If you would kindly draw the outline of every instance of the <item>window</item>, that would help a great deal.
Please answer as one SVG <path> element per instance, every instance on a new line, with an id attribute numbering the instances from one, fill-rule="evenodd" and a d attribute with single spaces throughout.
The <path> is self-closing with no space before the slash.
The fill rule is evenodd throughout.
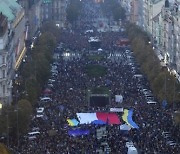
<path id="1" fill-rule="evenodd" d="M 5 70 L 3 70 L 2 74 L 3 72 L 3 78 L 5 78 L 6 77 L 5 72 Z"/>
<path id="2" fill-rule="evenodd" d="M 2 56 L 2 63 L 5 64 L 5 56 Z"/>
<path id="3" fill-rule="evenodd" d="M 5 95 L 6 90 L 5 89 L 5 85 L 3 85 L 3 95 Z"/>

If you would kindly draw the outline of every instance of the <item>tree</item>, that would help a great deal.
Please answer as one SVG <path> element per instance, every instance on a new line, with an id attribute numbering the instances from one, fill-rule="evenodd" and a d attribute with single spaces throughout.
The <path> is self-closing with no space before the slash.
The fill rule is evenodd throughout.
<path id="1" fill-rule="evenodd" d="M 27 131 L 30 121 L 32 113 L 32 106 L 30 102 L 27 100 L 23 99 L 19 101 L 18 102 L 18 114 L 19 132 L 23 133 L 27 132 Z"/>
<path id="2" fill-rule="evenodd" d="M 53 34 L 56 32 L 56 31 L 53 33 L 46 31 L 48 32 L 45 32 L 41 35 L 37 44 L 40 46 L 44 46 L 48 47 L 50 53 L 51 51 L 51 54 L 53 50 L 52 50 L 56 44 L 56 42 L 57 38 L 61 37 L 59 35 L 56 37 L 57 36 Z"/>
<path id="3" fill-rule="evenodd" d="M 2 136 L 6 136 L 7 132 L 7 122 L 6 115 L 5 114 L 1 114 L 0 117 L 0 135 Z"/>
<path id="4" fill-rule="evenodd" d="M 22 75 L 24 79 L 31 78 L 34 76 L 34 68 L 33 68 L 31 63 L 30 62 L 26 62 L 28 63 L 25 63 L 22 73 Z"/>
<path id="5" fill-rule="evenodd" d="M 28 100 L 32 103 L 30 104 L 34 105 L 37 100 L 37 99 L 40 94 L 41 90 L 40 86 L 41 87 L 37 80 L 35 79 L 28 79 L 24 82 L 26 82 L 25 85 L 26 83 L 25 87 L 26 85 L 25 89 L 27 89 L 25 91 L 27 92 L 27 96 L 24 97 L 29 99 Z"/>
<path id="6" fill-rule="evenodd" d="M 30 102 L 26 100 L 23 99 L 23 100 L 18 101 L 17 105 L 8 105 L 4 106 L 2 110 L 2 114 L 0 117 L 0 123 L 1 121 L 0 130 L 0 135 L 3 135 L 6 139 L 10 139 L 8 138 L 11 137 L 14 139 L 17 139 L 17 135 L 18 133 L 22 133 L 22 134 L 26 132 L 29 125 L 30 119 L 32 112 L 32 107 Z"/>
<path id="7" fill-rule="evenodd" d="M 109 16 L 113 16 L 113 17 L 115 21 L 119 21 L 119 19 L 124 20 L 126 18 L 125 13 L 125 11 L 123 7 L 119 4 L 117 0 L 113 0 L 109 1 L 110 0 L 105 0 L 104 3 L 101 3 L 101 7 L 103 14 L 109 18 L 111 17 Z"/>
<path id="8" fill-rule="evenodd" d="M 116 6 L 113 10 L 113 16 L 114 20 L 118 22 L 120 20 L 118 19 L 125 20 L 126 17 L 124 7 L 123 9 L 120 5 L 119 7 Z"/>
<path id="9" fill-rule="evenodd" d="M 149 43 L 149 38 L 147 34 L 138 27 L 137 26 L 132 24 L 128 24 L 126 31 L 130 40 L 132 45 L 132 49 L 135 54 L 137 60 L 141 66 L 142 70 L 147 76 L 148 79 L 150 83 L 150 87 L 152 88 L 154 94 L 158 99 L 160 103 L 165 99 L 166 99 L 169 104 L 176 102 L 176 103 L 180 102 L 180 96 L 179 92 L 180 88 L 180 84 L 176 82 L 177 79 L 169 73 L 167 69 L 162 69 L 160 62 L 157 57 L 152 47 Z"/>
<path id="10" fill-rule="evenodd" d="M 15 125 L 16 121 L 15 119 L 14 121 L 9 119 L 12 119 L 13 115 L 15 117 L 13 113 L 14 113 L 14 106 L 10 105 L 12 106 L 8 105 L 4 105 L 6 106 L 3 106 L 2 111 L 0 117 L 0 135 L 2 135 L 6 137 L 7 137 L 8 131 L 6 130 L 10 129 L 7 127 L 11 127 Z"/>
<path id="11" fill-rule="evenodd" d="M 56 39 L 58 41 L 60 37 L 60 29 L 55 25 L 54 21 L 49 21 L 45 23 L 44 23 L 41 29 L 42 34 L 45 34 L 43 33 L 47 33 L 54 36 Z M 42 37 L 42 35 L 41 36 L 39 40 L 41 41 Z"/>
<path id="12" fill-rule="evenodd" d="M 26 98 L 34 105 L 42 89 L 50 74 L 50 65 L 52 61 L 53 53 L 54 49 L 56 45 L 57 39 L 56 37 L 59 37 L 59 35 L 55 36 L 53 34 L 58 30 L 49 30 L 53 32 L 52 33 L 48 31 L 48 28 L 52 28 L 54 26 L 50 26 L 48 23 L 44 28 L 43 31 L 47 30 L 47 31 L 42 33 L 37 42 L 34 48 L 31 52 L 31 54 L 29 57 L 29 59 L 25 64 L 23 68 L 22 74 L 22 78 L 23 80 L 21 84 L 23 93 L 21 91 L 22 97 L 22 98 Z"/>
<path id="13" fill-rule="evenodd" d="M 37 70 L 36 74 L 37 80 L 40 85 L 43 86 L 48 78 L 50 74 L 50 62 L 46 59 L 45 54 L 41 53 L 39 53 L 36 55 L 37 57 L 35 61 L 36 65 L 36 72 Z"/>
<path id="14" fill-rule="evenodd" d="M 0 154 L 9 154 L 8 150 L 4 144 L 0 143 Z"/>
<path id="15" fill-rule="evenodd" d="M 70 25 L 74 25 L 75 21 L 77 21 L 78 17 L 80 14 L 82 7 L 82 2 L 78 0 L 70 0 L 70 1 L 67 7 L 66 12 L 67 16 L 67 20 L 72 24 Z"/>

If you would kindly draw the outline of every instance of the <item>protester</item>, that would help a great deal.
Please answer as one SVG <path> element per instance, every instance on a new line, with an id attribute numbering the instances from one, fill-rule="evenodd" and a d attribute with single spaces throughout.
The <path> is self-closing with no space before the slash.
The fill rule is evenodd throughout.
<path id="1" fill-rule="evenodd" d="M 43 118 L 33 118 L 29 130 L 30 132 L 34 128 L 38 128 L 40 135 L 35 139 L 31 140 L 26 137 L 22 137 L 20 140 L 20 147 L 16 149 L 16 153 L 25 154 L 68 154 L 88 154 L 99 153 L 96 151 L 100 149 L 105 153 L 107 146 L 110 150 L 109 153 L 116 154 L 127 154 L 126 141 L 132 141 L 140 153 L 145 154 L 150 154 L 154 153 L 161 154 L 179 154 L 179 140 L 180 136 L 179 131 L 179 127 L 173 125 L 171 113 L 171 109 L 162 109 L 160 105 L 156 104 L 151 105 L 146 103 L 146 98 L 138 86 L 140 84 L 149 89 L 149 85 L 145 76 L 141 81 L 133 78 L 134 75 L 140 72 L 137 62 L 132 58 L 134 57 L 132 52 L 127 53 L 126 51 L 129 47 L 119 47 L 116 43 L 118 40 L 126 36 L 120 32 L 113 32 L 99 33 L 95 30 L 92 34 L 83 34 L 88 29 L 95 29 L 94 23 L 95 19 L 101 17 L 102 13 L 101 12 L 97 13 L 98 6 L 94 5 L 93 1 L 84 0 L 83 7 L 84 14 L 81 17 L 81 27 L 76 29 L 76 31 L 62 31 L 59 44 L 61 44 L 61 48 L 57 48 L 55 51 L 61 55 L 57 61 L 51 65 L 56 66 L 58 73 L 51 76 L 51 80 L 55 80 L 52 87 L 48 87 L 48 83 L 45 87 L 51 89 L 52 93 L 48 96 L 54 100 L 50 102 L 45 103 L 39 102 L 37 107 L 43 106 L 45 109 Z M 102 126 L 90 124 L 79 125 L 75 127 L 68 126 L 67 119 L 77 119 L 76 113 L 81 112 L 85 112 L 83 113 L 102 111 L 108 112 L 110 107 L 122 107 L 128 109 L 133 109 L 133 119 L 139 127 L 139 129 L 132 129 L 126 133 L 119 130 L 119 125 L 102 125 Z M 109 105 L 100 108 L 89 106 L 87 99 L 87 90 L 94 87 L 107 87 L 111 92 L 111 100 Z M 92 60 L 87 57 L 90 55 L 96 55 L 97 53 L 88 42 L 90 35 L 99 37 L 101 41 L 101 48 L 104 50 L 100 52 L 106 57 L 101 60 Z M 87 75 L 85 67 L 90 64 L 101 65 L 107 68 L 107 72 L 104 76 L 93 78 Z M 90 130 L 90 134 L 74 137 L 68 134 L 68 130 L 72 129 L 79 128 L 87 130 Z M 177 144 L 173 146 L 168 145 L 166 140 L 163 136 L 163 132 L 170 132 L 172 140 Z M 97 130 L 105 126 L 106 134 L 99 139 L 97 137 Z M 123 100 L 122 104 L 118 104 L 114 99 L 115 95 L 123 95 Z M 120 112 L 119 116 L 121 123 L 123 123 L 122 114 Z M 132 71 L 132 67 L 136 67 L 136 71 Z M 64 53 L 69 53 L 69 56 L 64 56 Z M 108 144 L 105 147 L 102 143 Z M 42 93 L 42 97 L 46 94 Z"/>

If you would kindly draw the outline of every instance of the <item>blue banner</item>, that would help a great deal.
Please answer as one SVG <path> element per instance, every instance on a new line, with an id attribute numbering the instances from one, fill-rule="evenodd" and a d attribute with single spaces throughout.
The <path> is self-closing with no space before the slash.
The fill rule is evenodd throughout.
<path id="1" fill-rule="evenodd" d="M 73 130 L 69 130 L 68 133 L 70 136 L 75 136 L 73 137 L 84 135 L 89 135 L 90 131 L 88 130 L 79 129 L 75 129 Z"/>

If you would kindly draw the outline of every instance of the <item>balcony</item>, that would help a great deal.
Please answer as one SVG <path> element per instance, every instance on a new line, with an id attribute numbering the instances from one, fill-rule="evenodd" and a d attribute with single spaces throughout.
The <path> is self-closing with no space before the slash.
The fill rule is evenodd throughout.
<path id="1" fill-rule="evenodd" d="M 6 80 L 6 78 L 0 78 L 0 83 L 3 82 L 7 81 Z"/>
<path id="2" fill-rule="evenodd" d="M 5 67 L 8 65 L 5 63 L 1 63 L 0 66 L 0 68 Z"/>

